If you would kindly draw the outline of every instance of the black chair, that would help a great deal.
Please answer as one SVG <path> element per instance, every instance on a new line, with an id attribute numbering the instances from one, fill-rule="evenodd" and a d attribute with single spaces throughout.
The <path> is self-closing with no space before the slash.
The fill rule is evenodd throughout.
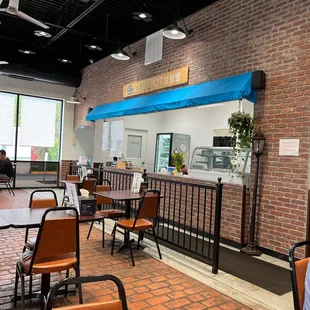
<path id="1" fill-rule="evenodd" d="M 112 275 L 104 275 L 102 276 L 90 276 L 75 278 L 69 278 L 59 282 L 53 287 L 48 295 L 45 310 L 49 310 L 53 309 L 53 299 L 59 289 L 63 286 L 76 285 L 80 286 L 84 283 L 96 282 L 103 281 L 112 281 L 117 285 L 119 298 L 113 301 L 103 302 L 94 302 L 81 305 L 76 305 L 66 306 L 65 309 L 76 310 L 74 309 L 84 310 L 91 309 L 95 310 L 96 309 L 109 310 L 113 309 L 114 310 L 127 310 L 128 308 L 126 298 L 125 290 L 123 285 L 121 281 L 116 277 Z M 56 309 L 64 309 L 60 307 Z"/>
<path id="2" fill-rule="evenodd" d="M 12 177 L 8 180 L 0 180 L 0 184 L 4 184 L 7 188 L 9 193 L 14 195 L 12 196 L 15 196 L 15 194 L 11 185 L 14 181 L 16 174 L 16 166 L 17 165 L 13 164 L 13 173 Z M 1 192 L 1 188 L 0 190 Z"/>
<path id="3" fill-rule="evenodd" d="M 291 246 L 289 253 L 289 259 L 291 275 L 292 288 L 294 304 L 294 310 L 302 310 L 303 308 L 305 293 L 305 281 L 306 273 L 310 257 L 298 260 L 297 261 L 294 255 L 296 249 L 301 247 L 310 245 L 310 241 L 305 241 L 296 243 Z"/>

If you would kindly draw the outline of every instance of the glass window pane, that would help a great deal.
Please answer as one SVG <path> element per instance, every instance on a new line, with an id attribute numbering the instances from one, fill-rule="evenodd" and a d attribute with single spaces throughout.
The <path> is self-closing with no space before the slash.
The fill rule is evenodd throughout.
<path id="1" fill-rule="evenodd" d="M 15 124 L 16 117 L 17 95 L 13 94 L 0 92 L 0 145 L 0 149 L 5 149 L 9 158 L 13 160 L 15 155 Z"/>
<path id="2" fill-rule="evenodd" d="M 58 161 L 59 159 L 60 120 L 61 116 L 61 102 L 57 100 L 47 99 L 22 95 L 19 98 L 19 131 L 18 138 L 17 159 L 20 160 L 43 161 Z"/>
<path id="3" fill-rule="evenodd" d="M 141 158 L 142 142 L 142 136 L 130 135 L 128 135 L 127 153 L 127 157 L 130 158 L 139 159 Z"/>

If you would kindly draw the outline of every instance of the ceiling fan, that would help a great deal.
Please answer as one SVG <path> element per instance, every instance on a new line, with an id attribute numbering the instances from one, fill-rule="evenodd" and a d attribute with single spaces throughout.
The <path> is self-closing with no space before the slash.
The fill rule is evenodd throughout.
<path id="1" fill-rule="evenodd" d="M 43 28 L 48 29 L 49 27 L 43 23 L 22 12 L 18 10 L 19 6 L 19 0 L 10 0 L 7 8 L 2 8 L 1 7 L 0 12 L 5 12 L 7 13 L 18 17 L 34 24 Z M 2 2 L 2 0 L 0 0 L 0 5 Z"/>

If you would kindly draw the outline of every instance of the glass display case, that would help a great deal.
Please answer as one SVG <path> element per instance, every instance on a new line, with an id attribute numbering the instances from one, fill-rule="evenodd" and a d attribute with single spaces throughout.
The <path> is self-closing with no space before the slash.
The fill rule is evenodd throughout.
<path id="1" fill-rule="evenodd" d="M 206 171 L 213 171 L 227 173 L 231 173 L 231 165 L 233 153 L 232 148 L 228 147 L 198 147 L 194 149 L 191 163 L 190 168 L 191 170 Z M 250 149 L 244 149 L 239 154 L 235 164 L 237 164 L 238 169 L 237 173 L 242 176 L 246 173 L 250 172 L 249 166 L 250 164 L 249 158 L 250 154 Z"/>

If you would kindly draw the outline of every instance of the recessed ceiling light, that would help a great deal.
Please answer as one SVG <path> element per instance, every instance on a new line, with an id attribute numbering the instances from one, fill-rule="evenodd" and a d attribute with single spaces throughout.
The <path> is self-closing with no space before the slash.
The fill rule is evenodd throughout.
<path id="1" fill-rule="evenodd" d="M 133 15 L 133 19 L 140 20 L 142 20 L 146 22 L 150 22 L 153 21 L 152 17 L 154 17 L 150 14 L 145 12 L 134 12 Z"/>
<path id="2" fill-rule="evenodd" d="M 59 61 L 66 64 L 69 63 L 71 64 L 73 62 L 67 59 L 58 59 L 58 61 Z"/>
<path id="3" fill-rule="evenodd" d="M 93 50 L 102 51 L 102 48 L 97 45 L 93 44 L 91 45 L 85 45 L 88 49 Z"/>
<path id="4" fill-rule="evenodd" d="M 35 35 L 39 37 L 42 37 L 49 38 L 53 36 L 49 33 L 41 30 L 36 30 L 34 31 L 34 35 Z"/>
<path id="5" fill-rule="evenodd" d="M 31 55 L 36 53 L 30 50 L 19 50 L 20 53 L 30 55 L 31 53 Z"/>

